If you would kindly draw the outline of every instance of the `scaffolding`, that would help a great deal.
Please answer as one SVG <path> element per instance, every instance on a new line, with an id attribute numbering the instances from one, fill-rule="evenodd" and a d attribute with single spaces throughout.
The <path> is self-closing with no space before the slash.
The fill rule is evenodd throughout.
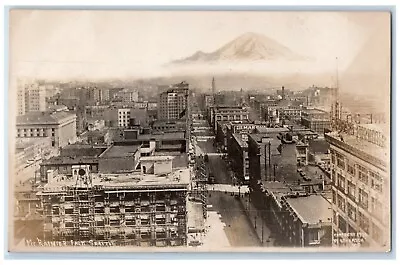
<path id="1" fill-rule="evenodd" d="M 181 246 L 187 244 L 187 213 L 186 208 L 187 188 L 180 185 L 174 186 L 142 187 L 118 187 L 112 188 L 101 185 L 85 185 L 68 186 L 59 191 L 43 191 L 42 196 L 45 217 L 44 232 L 44 239 L 54 241 L 71 241 L 113 242 L 113 245 L 155 246 Z"/>

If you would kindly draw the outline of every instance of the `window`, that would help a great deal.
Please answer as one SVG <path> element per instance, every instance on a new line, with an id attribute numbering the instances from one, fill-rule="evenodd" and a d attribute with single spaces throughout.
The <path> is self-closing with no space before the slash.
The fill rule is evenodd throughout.
<path id="1" fill-rule="evenodd" d="M 359 165 L 358 166 L 358 177 L 361 182 L 367 185 L 368 185 L 368 173 L 367 169 Z"/>
<path id="2" fill-rule="evenodd" d="M 347 224 L 344 218 L 340 215 L 339 214 L 338 223 L 339 225 L 338 226 L 341 231 L 342 232 L 346 233 L 347 231 Z"/>
<path id="3" fill-rule="evenodd" d="M 336 155 L 334 151 L 332 151 L 331 156 L 331 162 L 333 165 L 336 164 Z"/>
<path id="4" fill-rule="evenodd" d="M 336 204 L 336 191 L 334 190 L 332 190 L 332 203 L 335 204 Z"/>
<path id="5" fill-rule="evenodd" d="M 147 219 L 141 219 L 141 225 L 149 225 L 150 224 L 150 220 L 146 218 Z"/>
<path id="6" fill-rule="evenodd" d="M 348 163 L 347 166 L 347 171 L 351 176 L 355 176 L 355 166 L 351 164 Z"/>
<path id="7" fill-rule="evenodd" d="M 156 224 L 165 224 L 166 220 L 165 218 L 156 218 Z"/>
<path id="8" fill-rule="evenodd" d="M 104 213 L 104 207 L 95 207 L 95 213 Z"/>
<path id="9" fill-rule="evenodd" d="M 368 209 L 368 195 L 365 191 L 360 188 L 359 191 L 359 202 L 360 206 L 364 208 L 364 209 Z"/>
<path id="10" fill-rule="evenodd" d="M 162 238 L 166 238 L 166 232 L 156 232 L 156 238 L 161 239 Z"/>
<path id="11" fill-rule="evenodd" d="M 347 193 L 350 198 L 354 201 L 355 201 L 356 195 L 355 196 L 356 188 L 355 184 L 351 183 L 353 182 L 348 181 L 347 184 Z"/>
<path id="12" fill-rule="evenodd" d="M 59 207 L 53 207 L 53 213 L 54 215 L 58 215 L 59 213 Z"/>
<path id="13" fill-rule="evenodd" d="M 119 213 L 120 212 L 120 208 L 118 207 L 110 207 L 110 213 Z"/>
<path id="14" fill-rule="evenodd" d="M 380 175 L 374 172 L 370 172 L 371 176 L 371 187 L 375 190 L 379 192 L 382 192 L 382 178 L 379 176 Z"/>
<path id="15" fill-rule="evenodd" d="M 110 220 L 110 226 L 114 226 L 115 227 L 120 226 L 120 221 L 118 220 Z"/>
<path id="16" fill-rule="evenodd" d="M 69 209 L 65 209 L 65 214 L 73 214 L 73 208 L 67 208 Z"/>
<path id="17" fill-rule="evenodd" d="M 337 213 L 334 209 L 333 211 L 333 223 L 336 224 L 337 224 Z"/>
<path id="18" fill-rule="evenodd" d="M 103 227 L 104 225 L 104 220 L 99 220 L 97 221 L 96 221 L 95 225 L 98 227 Z"/>
<path id="19" fill-rule="evenodd" d="M 126 221 L 126 225 L 129 226 L 134 226 L 136 222 L 135 223 L 135 219 L 127 219 Z"/>
<path id="20" fill-rule="evenodd" d="M 66 228 L 73 228 L 74 226 L 73 222 L 66 222 L 65 225 Z"/>
<path id="21" fill-rule="evenodd" d="M 311 244 L 315 243 L 319 243 L 319 231 L 315 229 L 311 230 L 309 232 L 309 243 Z"/>
<path id="22" fill-rule="evenodd" d="M 342 175 L 338 174 L 338 188 L 343 192 L 345 192 L 345 179 Z"/>
<path id="23" fill-rule="evenodd" d="M 345 204 L 345 201 L 343 197 L 342 197 L 338 194 L 337 196 L 338 208 L 345 212 L 345 206 L 346 208 Z"/>
<path id="24" fill-rule="evenodd" d="M 348 203 L 347 204 L 348 214 L 349 218 L 355 222 L 356 222 L 356 209 L 352 204 Z"/>
<path id="25" fill-rule="evenodd" d="M 362 229 L 367 233 L 369 233 L 369 222 L 368 218 L 359 211 L 358 213 L 359 219 L 359 224 Z"/>
<path id="26" fill-rule="evenodd" d="M 337 164 L 339 168 L 344 169 L 345 169 L 345 167 L 344 156 L 342 154 L 338 153 L 337 154 Z"/>

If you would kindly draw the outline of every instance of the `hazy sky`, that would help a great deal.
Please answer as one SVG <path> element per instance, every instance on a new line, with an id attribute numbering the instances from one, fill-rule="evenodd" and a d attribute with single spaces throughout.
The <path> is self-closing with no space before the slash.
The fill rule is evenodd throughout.
<path id="1" fill-rule="evenodd" d="M 346 68 L 364 44 L 377 30 L 388 25 L 388 13 L 300 12 L 179 12 L 111 11 L 46 11 L 12 11 L 10 15 L 10 50 L 11 72 L 13 76 L 28 76 L 58 78 L 71 78 L 78 77 L 99 78 L 167 74 L 169 69 L 164 69 L 162 65 L 176 59 L 188 56 L 199 50 L 211 52 L 244 33 L 251 32 L 261 33 L 283 44 L 299 54 L 314 58 L 319 68 L 334 69 L 335 56 L 340 58 L 340 68 Z"/>

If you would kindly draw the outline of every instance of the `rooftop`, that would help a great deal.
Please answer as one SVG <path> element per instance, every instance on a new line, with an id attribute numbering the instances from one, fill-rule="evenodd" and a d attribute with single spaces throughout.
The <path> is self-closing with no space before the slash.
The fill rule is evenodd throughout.
<path id="1" fill-rule="evenodd" d="M 304 113 L 311 114 L 329 114 L 325 111 L 320 109 L 312 108 L 314 109 L 308 109 L 304 110 Z"/>
<path id="2" fill-rule="evenodd" d="M 42 162 L 41 165 L 63 164 L 77 164 L 94 163 L 98 163 L 99 160 L 98 157 L 89 157 L 81 156 L 83 157 L 59 156 L 55 156 L 57 157 L 52 157 Z"/>
<path id="3" fill-rule="evenodd" d="M 279 206 L 281 206 L 281 201 L 282 197 L 296 191 L 296 190 L 293 190 L 293 188 L 282 182 L 276 181 L 263 181 L 262 183 L 264 188 L 267 193 L 271 195 Z M 301 189 L 296 189 L 299 191 L 303 190 Z"/>
<path id="4" fill-rule="evenodd" d="M 173 159 L 175 157 L 171 156 L 164 156 L 161 155 L 157 156 L 148 156 L 142 157 L 141 156 L 140 161 L 169 161 Z"/>
<path id="5" fill-rule="evenodd" d="M 110 147 L 99 156 L 103 158 L 118 157 L 125 157 L 130 156 L 134 154 L 139 150 L 140 146 L 141 145 L 124 145 L 118 146 L 114 145 Z"/>
<path id="6" fill-rule="evenodd" d="M 339 146 L 349 152 L 356 156 L 366 155 L 370 163 L 381 164 L 387 167 L 389 163 L 388 159 L 389 155 L 389 150 L 367 141 L 362 139 L 358 138 L 354 135 L 347 134 L 343 133 L 339 135 L 337 132 L 331 132 L 326 134 L 326 138 L 329 143 L 334 145 Z"/>
<path id="7" fill-rule="evenodd" d="M 75 114 L 71 112 L 64 111 L 61 111 L 57 112 L 33 112 L 20 116 L 17 117 L 17 125 L 21 125 L 40 124 L 58 124 L 68 119 L 76 119 L 76 114 Z"/>
<path id="8" fill-rule="evenodd" d="M 185 132 L 180 131 L 178 132 L 165 132 L 158 134 L 142 134 L 138 135 L 138 140 L 148 140 L 152 139 L 163 140 L 184 140 L 185 138 Z"/>
<path id="9" fill-rule="evenodd" d="M 359 124 L 358 126 L 371 130 L 377 131 L 377 132 L 381 133 L 387 137 L 388 135 L 389 137 L 389 129 L 387 125 L 388 124 L 380 123 L 372 123 L 368 124 Z"/>
<path id="10" fill-rule="evenodd" d="M 293 198 L 286 198 L 286 200 L 289 205 L 295 212 L 299 218 L 303 223 L 313 224 L 317 224 L 321 221 L 322 222 L 326 222 L 330 223 L 332 216 L 332 212 L 330 203 L 324 198 L 320 195 L 309 195 L 309 196 Z"/>
<path id="11" fill-rule="evenodd" d="M 281 132 L 289 132 L 289 129 L 284 127 L 273 128 L 269 128 L 262 126 L 256 126 L 258 133 L 263 134 L 277 134 Z"/>
<path id="12" fill-rule="evenodd" d="M 138 172 L 119 174 L 107 174 L 91 173 L 92 183 L 93 186 L 99 186 L 105 189 L 134 188 L 156 188 L 164 186 L 170 186 L 172 187 L 178 185 L 182 187 L 188 185 L 190 182 L 190 170 L 185 168 L 179 168 L 170 173 L 161 175 L 145 174 Z M 51 182 L 44 185 L 44 192 L 57 192 L 62 191 L 64 187 L 74 188 L 77 182 L 73 177 L 60 174 Z"/>
<path id="13" fill-rule="evenodd" d="M 316 139 L 312 140 L 309 140 L 308 145 L 309 143 L 309 148 L 312 153 L 320 153 L 324 154 L 328 152 L 329 148 L 329 143 L 324 139 Z"/>
<path id="14" fill-rule="evenodd" d="M 236 133 L 232 134 L 232 135 L 237 143 L 243 148 L 243 147 L 247 147 L 248 146 L 247 141 L 244 141 L 241 134 Z"/>

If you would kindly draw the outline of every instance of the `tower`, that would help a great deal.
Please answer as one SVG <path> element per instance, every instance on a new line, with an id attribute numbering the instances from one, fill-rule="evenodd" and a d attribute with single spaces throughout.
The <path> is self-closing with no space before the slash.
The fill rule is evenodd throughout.
<path id="1" fill-rule="evenodd" d="M 212 80 L 212 84 L 211 86 L 213 97 L 215 94 L 215 79 L 213 76 Z"/>
<path id="2" fill-rule="evenodd" d="M 333 130 L 337 130 L 339 129 L 339 125 L 341 118 L 341 105 L 339 101 L 339 83 L 338 64 L 338 59 L 336 56 L 336 87 L 333 88 L 331 92 L 332 92 L 331 113 L 331 129 Z"/>

